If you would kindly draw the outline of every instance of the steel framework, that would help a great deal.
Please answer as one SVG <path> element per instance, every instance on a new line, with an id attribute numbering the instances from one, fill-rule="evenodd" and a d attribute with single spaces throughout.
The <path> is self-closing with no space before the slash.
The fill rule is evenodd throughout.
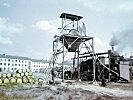
<path id="1" fill-rule="evenodd" d="M 53 68 L 53 70 L 56 62 L 57 64 L 57 59 L 61 60 L 62 66 L 62 81 L 64 81 L 64 65 L 65 57 L 67 53 L 73 53 L 74 57 L 71 56 L 71 57 L 73 61 L 73 66 L 77 66 L 76 67 L 78 71 L 78 79 L 80 79 L 80 69 L 79 64 L 81 60 L 84 60 L 79 57 L 87 54 L 88 56 L 88 53 L 93 60 L 93 70 L 94 76 L 93 81 L 95 81 L 95 61 L 94 46 L 93 37 L 86 36 L 86 31 L 85 24 L 81 21 L 80 20 L 84 17 L 80 16 L 71 14 L 63 13 L 60 16 L 60 17 L 62 20 L 61 24 L 61 28 L 58 28 L 60 33 L 59 36 L 55 35 L 54 37 L 53 46 L 53 53 L 52 58 L 50 64 Z M 60 59 L 58 58 L 62 53 L 62 57 Z M 87 59 L 86 57 L 85 59 Z M 53 79 L 54 81 L 54 78 Z"/>

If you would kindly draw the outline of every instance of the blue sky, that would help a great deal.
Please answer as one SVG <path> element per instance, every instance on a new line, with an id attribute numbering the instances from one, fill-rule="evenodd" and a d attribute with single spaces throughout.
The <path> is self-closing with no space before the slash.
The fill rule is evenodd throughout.
<path id="1" fill-rule="evenodd" d="M 87 35 L 89 36 L 93 36 L 94 38 L 95 44 L 94 42 L 96 52 L 103 52 L 109 50 L 107 49 L 111 49 L 109 45 L 111 38 L 114 37 L 119 41 L 118 45 L 116 46 L 116 50 L 122 54 L 128 53 L 129 56 L 133 50 L 133 39 L 132 41 L 133 35 L 133 0 L 0 0 L 0 52 L 1 54 L 6 53 L 6 54 L 22 56 L 27 56 L 33 58 L 45 59 L 49 59 L 51 54 L 52 54 L 52 46 L 53 36 L 58 32 L 56 28 L 60 27 L 61 22 L 59 18 L 60 14 L 64 12 L 75 14 L 83 16 L 83 20 L 81 20 L 85 23 L 87 30 Z"/>

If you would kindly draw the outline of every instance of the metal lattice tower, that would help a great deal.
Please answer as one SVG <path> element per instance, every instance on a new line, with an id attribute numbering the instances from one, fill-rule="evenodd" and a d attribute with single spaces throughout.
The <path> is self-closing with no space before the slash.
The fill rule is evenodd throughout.
<path id="1" fill-rule="evenodd" d="M 52 65 L 54 69 L 54 66 L 58 59 L 58 55 L 61 55 L 62 53 L 62 56 L 60 60 L 62 59 L 62 81 L 64 81 L 64 63 L 66 54 L 70 52 L 70 53 L 74 53 L 74 57 L 70 57 L 73 58 L 73 62 L 75 62 L 76 60 L 78 72 L 78 79 L 80 79 L 80 70 L 79 63 L 82 57 L 86 55 L 90 55 L 90 56 L 93 60 L 94 77 L 94 82 L 95 80 L 95 67 L 94 52 L 94 48 L 93 37 L 86 36 L 86 28 L 84 23 L 80 21 L 80 20 L 84 17 L 71 14 L 63 13 L 60 16 L 60 17 L 62 20 L 61 24 L 61 28 L 58 28 L 60 33 L 60 35 L 59 36 L 55 35 L 54 38 L 55 38 L 53 42 L 53 51 L 52 60 L 50 65 Z"/>

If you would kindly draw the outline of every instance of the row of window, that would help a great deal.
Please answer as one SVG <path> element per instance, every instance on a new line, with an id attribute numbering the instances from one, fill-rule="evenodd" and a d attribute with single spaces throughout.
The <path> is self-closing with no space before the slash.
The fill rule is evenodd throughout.
<path id="1" fill-rule="evenodd" d="M 14 59 L 2 59 L 1 57 L 0 61 L 4 61 L 13 62 L 22 62 L 23 64 L 23 62 L 27 63 L 27 61 Z"/>
<path id="2" fill-rule="evenodd" d="M 9 66 L 26 66 L 24 67 L 28 66 L 25 64 L 21 64 L 23 65 L 19 64 L 15 64 L 5 63 L 0 63 L 0 65 Z"/>
<path id="3" fill-rule="evenodd" d="M 17 68 L 8 68 L 4 67 L 3 70 L 6 71 L 12 71 L 10 70 L 14 71 L 12 70 L 17 70 Z M 34 69 L 34 71 L 39 71 L 39 69 Z M 1 70 L 0 73 L 2 70 L 1 68 Z"/>
<path id="4" fill-rule="evenodd" d="M 2 59 L 1 57 L 0 61 L 4 61 L 13 62 L 18 62 L 27 63 L 29 61 L 23 60 L 11 59 Z M 33 64 L 45 64 L 47 63 L 37 62 L 33 62 Z"/>
<path id="5" fill-rule="evenodd" d="M 41 63 L 37 62 L 39 63 L 35 62 L 32 62 L 32 65 L 45 65 L 43 64 L 48 65 L 50 63 L 43 63 L 39 62 Z"/>
<path id="6" fill-rule="evenodd" d="M 32 67 L 47 67 L 45 66 L 35 65 Z"/>
<path id="7" fill-rule="evenodd" d="M 0 63 L 0 65 L 9 66 L 29 66 L 25 64 L 16 64 L 4 63 Z M 34 65 L 34 67 L 44 67 L 46 66 L 38 65 Z"/>
<path id="8" fill-rule="evenodd" d="M 10 68 L 8 68 L 4 67 L 4 70 L 8 70 L 9 72 Z M 11 68 L 11 70 L 17 70 L 17 68 Z"/>

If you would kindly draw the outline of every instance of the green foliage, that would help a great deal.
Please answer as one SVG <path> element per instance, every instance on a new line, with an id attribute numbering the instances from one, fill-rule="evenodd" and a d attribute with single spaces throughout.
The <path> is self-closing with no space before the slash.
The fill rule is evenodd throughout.
<path id="1" fill-rule="evenodd" d="M 4 92 L 0 92 L 0 98 L 5 96 L 6 94 Z"/>
<path id="2" fill-rule="evenodd" d="M 25 95 L 20 95 L 14 94 L 8 95 L 2 91 L 0 93 L 0 100 L 33 100 L 34 97 L 32 97 L 28 95 L 27 96 Z M 0 85 L 0 89 L 4 89 L 15 88 L 13 87 L 17 88 L 21 88 L 22 86 L 23 85 L 13 84 L 2 84 L 4 85 Z"/>
<path id="3" fill-rule="evenodd" d="M 33 98 L 29 96 L 21 95 L 14 94 L 10 95 L 6 95 L 4 92 L 0 92 L 0 100 L 33 100 Z"/>
<path id="4" fill-rule="evenodd" d="M 10 83 L 8 84 L 1 84 L 0 87 L 1 89 L 5 89 L 17 87 L 21 87 L 23 86 L 15 83 Z"/>

